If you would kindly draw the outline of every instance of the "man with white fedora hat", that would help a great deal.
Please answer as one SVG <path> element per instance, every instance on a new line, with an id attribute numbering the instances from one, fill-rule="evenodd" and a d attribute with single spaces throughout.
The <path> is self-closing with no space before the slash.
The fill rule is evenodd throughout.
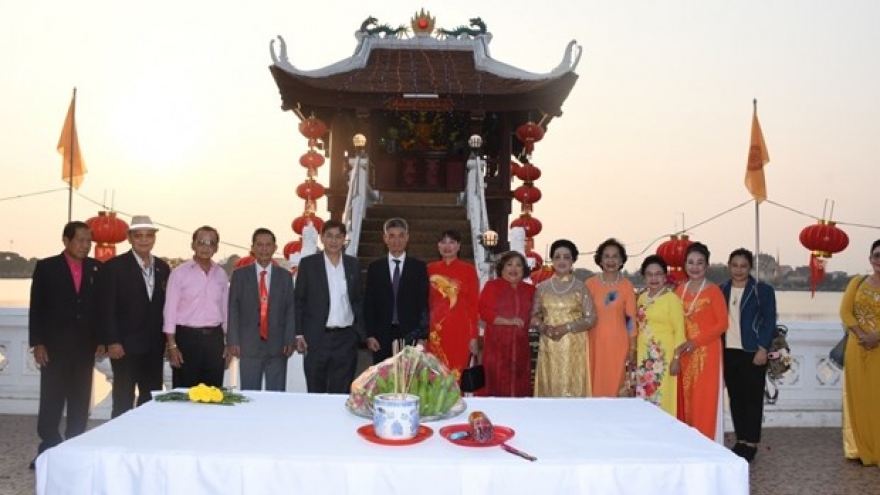
<path id="1" fill-rule="evenodd" d="M 104 265 L 105 275 L 101 280 L 101 307 L 104 342 L 107 346 L 113 372 L 112 417 L 116 417 L 134 407 L 137 388 L 137 406 L 151 400 L 151 391 L 162 389 L 163 379 L 165 338 L 163 332 L 163 311 L 170 268 L 166 262 L 152 254 L 158 228 L 148 216 L 138 215 L 132 217 L 127 237 L 132 249 L 109 260 Z"/>

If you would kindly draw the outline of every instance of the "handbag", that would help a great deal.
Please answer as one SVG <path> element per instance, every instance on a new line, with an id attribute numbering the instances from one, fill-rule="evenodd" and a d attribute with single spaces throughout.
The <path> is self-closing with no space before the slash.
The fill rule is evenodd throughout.
<path id="1" fill-rule="evenodd" d="M 483 364 L 477 364 L 477 358 L 475 354 L 471 353 L 469 363 L 469 367 L 463 370 L 460 377 L 460 387 L 461 391 L 471 393 L 477 391 L 485 386 L 485 370 Z"/>
<path id="2" fill-rule="evenodd" d="M 849 332 L 845 331 L 844 335 L 838 343 L 830 350 L 829 354 L 829 358 L 835 365 L 841 369 L 845 368 L 844 367 L 845 355 L 845 350 L 848 338 Z"/>

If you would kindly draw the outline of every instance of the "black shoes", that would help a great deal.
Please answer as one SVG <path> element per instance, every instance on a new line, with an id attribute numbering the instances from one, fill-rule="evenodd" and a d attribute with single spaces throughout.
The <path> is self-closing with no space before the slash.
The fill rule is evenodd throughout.
<path id="1" fill-rule="evenodd" d="M 744 459 L 748 462 L 752 462 L 757 454 L 757 447 L 748 445 L 742 442 L 737 442 L 731 449 L 733 453 Z"/>

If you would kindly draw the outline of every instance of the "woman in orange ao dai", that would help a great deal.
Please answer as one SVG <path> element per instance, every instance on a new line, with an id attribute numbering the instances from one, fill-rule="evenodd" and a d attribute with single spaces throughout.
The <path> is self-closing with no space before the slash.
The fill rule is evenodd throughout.
<path id="1" fill-rule="evenodd" d="M 709 263 L 709 249 L 700 242 L 690 245 L 686 252 L 685 269 L 689 278 L 687 282 L 675 289 L 685 311 L 686 341 L 675 352 L 680 355 L 681 365 L 680 379 L 682 399 L 678 414 L 679 419 L 692 426 L 709 438 L 719 442 L 723 441 L 721 406 L 721 372 L 723 347 L 721 337 L 728 327 L 727 303 L 719 287 L 706 279 Z"/>
<path id="2" fill-rule="evenodd" d="M 635 333 L 633 328 L 636 302 L 633 284 L 620 273 L 628 257 L 624 247 L 617 239 L 610 238 L 601 243 L 595 252 L 594 260 L 602 271 L 585 282 L 592 297 L 597 316 L 596 326 L 588 333 L 590 371 L 593 397 L 617 397 L 621 391 L 627 360 L 630 355 L 629 349 L 635 349 Z"/>

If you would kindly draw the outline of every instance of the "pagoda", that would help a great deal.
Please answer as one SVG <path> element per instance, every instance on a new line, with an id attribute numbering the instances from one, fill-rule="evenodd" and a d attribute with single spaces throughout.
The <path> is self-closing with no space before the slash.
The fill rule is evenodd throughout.
<path id="1" fill-rule="evenodd" d="M 369 187 L 387 197 L 406 193 L 407 202 L 421 205 L 418 194 L 428 199 L 439 194 L 464 192 L 468 159 L 473 147 L 468 138 L 478 134 L 482 139 L 480 153 L 484 160 L 485 202 L 490 225 L 498 233 L 499 247 L 506 248 L 508 241 L 508 218 L 512 210 L 512 168 L 528 162 L 532 143 L 517 137 L 517 130 L 527 122 L 542 135 L 551 121 L 562 114 L 562 106 L 578 78 L 575 72 L 582 50 L 574 40 L 565 47 L 560 64 L 547 74 L 532 73 L 493 59 L 488 51 L 492 37 L 481 17 L 470 19 L 468 24 L 446 29 L 438 26 L 435 17 L 423 9 L 404 24 L 393 28 L 369 16 L 355 33 L 357 45 L 352 56 L 317 70 L 300 70 L 288 60 L 285 40 L 279 36 L 269 44 L 273 62 L 269 68 L 281 95 L 283 110 L 292 112 L 303 121 L 313 117 L 327 123 L 321 149 L 330 162 L 327 208 L 332 218 L 340 220 L 347 202 L 349 158 L 356 152 L 351 138 L 359 133 L 367 138 L 365 150 L 370 162 Z"/>

